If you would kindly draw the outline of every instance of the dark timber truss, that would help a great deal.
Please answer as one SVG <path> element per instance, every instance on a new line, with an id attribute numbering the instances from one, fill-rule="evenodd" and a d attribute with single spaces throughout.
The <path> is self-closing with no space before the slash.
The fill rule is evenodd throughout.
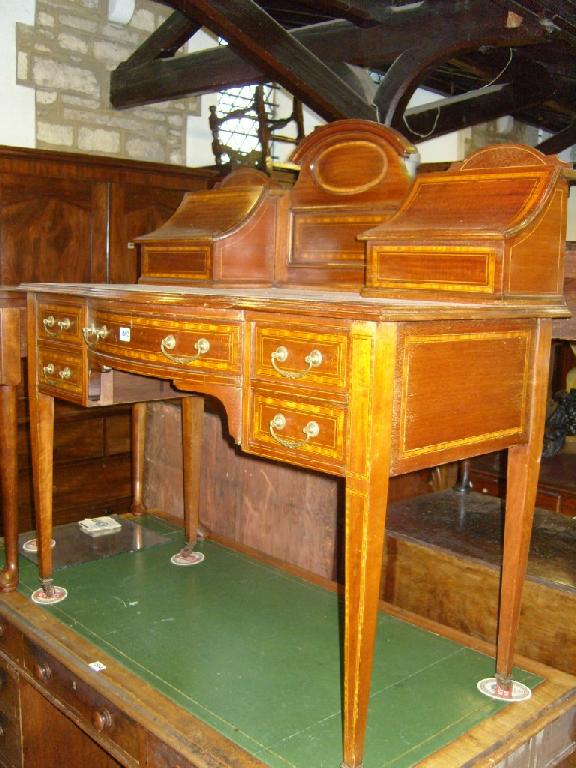
<path id="1" fill-rule="evenodd" d="M 250 83 L 276 81 L 327 120 L 355 117 L 374 119 L 395 127 L 415 142 L 507 115 L 555 134 L 540 145 L 543 152 L 556 153 L 576 143 L 576 1 L 568 0 L 291 0 L 163 0 L 174 12 L 133 55 L 111 74 L 111 100 L 114 107 L 122 108 L 211 92 Z M 203 26 L 227 40 L 228 46 L 175 57 L 176 51 Z M 406 109 L 409 99 L 419 85 L 438 93 L 438 101 L 423 107 Z M 368 71 L 378 73 L 378 86 L 368 75 Z"/>

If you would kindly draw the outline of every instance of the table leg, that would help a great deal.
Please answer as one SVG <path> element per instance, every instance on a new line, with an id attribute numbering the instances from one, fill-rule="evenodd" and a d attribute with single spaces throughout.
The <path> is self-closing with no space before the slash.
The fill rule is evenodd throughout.
<path id="1" fill-rule="evenodd" d="M 204 399 L 200 396 L 183 397 L 181 402 L 182 414 L 183 485 L 184 511 L 184 519 L 186 543 L 182 550 L 172 558 L 172 562 L 177 565 L 196 565 L 205 558 L 202 553 L 194 551 L 199 535 L 199 514 L 200 474 L 202 447 L 204 407 Z"/>
<path id="2" fill-rule="evenodd" d="M 5 564 L 3 569 L 0 573 L 0 591 L 5 592 L 13 591 L 18 585 L 18 485 L 17 446 L 17 421 L 16 388 L 11 385 L 1 385 L 0 390 L 0 479 L 2 498 L 4 542 L 5 548 Z"/>
<path id="3" fill-rule="evenodd" d="M 386 474 L 375 491 L 375 483 L 359 479 L 347 479 L 346 499 L 345 566 L 345 632 L 344 655 L 344 756 L 343 768 L 358 768 L 362 765 L 367 718 L 373 657 L 377 620 L 386 510 L 388 478 Z"/>
<path id="4" fill-rule="evenodd" d="M 512 696 L 512 670 L 515 639 L 519 620 L 522 592 L 528 557 L 544 433 L 551 340 L 551 321 L 541 320 L 538 326 L 533 370 L 534 374 L 529 400 L 528 443 L 509 448 L 504 538 L 496 668 L 496 681 L 503 699 Z"/>
<path id="5" fill-rule="evenodd" d="M 30 419 L 35 508 L 41 589 L 33 593 L 32 599 L 41 603 L 51 603 L 60 601 L 66 597 L 66 589 L 54 586 L 52 572 L 52 505 L 53 483 L 53 445 L 54 423 L 54 398 L 38 392 L 35 386 L 31 386 L 29 394 Z"/>
<path id="6" fill-rule="evenodd" d="M 342 768 L 360 768 L 363 760 L 374 646 L 376 634 L 390 465 L 392 409 L 394 367 L 389 361 L 395 359 L 395 330 L 383 323 L 378 329 L 376 338 L 362 337 L 362 329 L 353 338 L 353 371 L 358 371 L 351 385 L 349 444 L 346 475 L 345 562 L 344 644 L 343 761 Z M 372 381 L 378 381 L 379 387 L 371 387 Z"/>
<path id="7" fill-rule="evenodd" d="M 140 515 L 146 513 L 146 508 L 143 501 L 145 450 L 145 439 L 147 408 L 147 403 L 136 403 L 132 405 L 131 422 L 132 464 L 132 499 L 131 512 L 136 515 Z"/>

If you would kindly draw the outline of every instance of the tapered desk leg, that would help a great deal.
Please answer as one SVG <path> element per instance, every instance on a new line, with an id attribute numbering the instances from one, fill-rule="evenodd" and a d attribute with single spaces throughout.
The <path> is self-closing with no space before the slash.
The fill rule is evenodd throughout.
<path id="1" fill-rule="evenodd" d="M 497 654 L 496 673 L 497 684 L 504 698 L 511 694 L 512 688 L 511 678 L 515 639 L 519 621 L 521 599 L 530 543 L 535 500 L 539 474 L 545 422 L 551 336 L 551 321 L 540 320 L 536 336 L 536 345 L 533 370 L 534 377 L 529 397 L 528 443 L 509 448 L 506 504 Z"/>
<path id="2" fill-rule="evenodd" d="M 131 512 L 137 515 L 143 514 L 147 511 L 143 501 L 144 475 L 145 455 L 145 439 L 147 408 L 147 403 L 136 403 L 132 405 L 131 422 L 132 460 L 132 497 Z"/>
<path id="3" fill-rule="evenodd" d="M 200 468 L 201 464 L 204 408 L 204 398 L 197 396 L 182 398 L 183 465 L 184 512 L 186 541 L 188 546 L 191 550 L 197 542 L 199 523 Z"/>
<path id="4" fill-rule="evenodd" d="M 359 768 L 363 761 L 373 656 L 377 621 L 390 464 L 393 382 L 395 331 L 388 326 L 379 326 L 376 338 L 374 359 L 370 354 L 374 349 L 360 333 L 353 338 L 353 371 L 365 372 L 372 369 L 373 380 L 380 384 L 369 393 L 370 383 L 356 376 L 352 382 L 350 408 L 350 441 L 346 484 L 345 557 L 343 751 L 345 768 Z"/>
<path id="5" fill-rule="evenodd" d="M 31 385 L 29 396 L 34 494 L 41 589 L 32 594 L 32 599 L 38 602 L 47 603 L 56 602 L 66 597 L 66 590 L 54 586 L 52 574 L 52 551 L 51 547 L 52 533 L 53 456 L 54 412 L 54 398 L 40 393 Z"/>
<path id="6" fill-rule="evenodd" d="M 378 608 L 387 497 L 387 475 L 385 483 L 379 482 L 377 494 L 371 482 L 358 479 L 348 479 L 346 495 L 345 572 L 345 639 L 344 662 L 344 764 L 347 768 L 358 768 L 362 766 Z"/>
<path id="7" fill-rule="evenodd" d="M 193 551 L 198 539 L 200 525 L 199 516 L 200 476 L 203 428 L 204 400 L 201 396 L 191 396 L 183 398 L 181 402 L 182 412 L 183 485 L 184 517 L 186 544 L 179 553 L 172 558 L 172 562 L 177 565 L 196 565 L 205 558 L 202 553 Z"/>
<path id="8" fill-rule="evenodd" d="M 18 498 L 17 431 L 16 388 L 11 385 L 1 385 L 0 390 L 0 479 L 2 499 L 4 539 L 5 547 L 5 564 L 3 569 L 0 573 L 0 591 L 7 592 L 16 589 L 18 582 Z"/>

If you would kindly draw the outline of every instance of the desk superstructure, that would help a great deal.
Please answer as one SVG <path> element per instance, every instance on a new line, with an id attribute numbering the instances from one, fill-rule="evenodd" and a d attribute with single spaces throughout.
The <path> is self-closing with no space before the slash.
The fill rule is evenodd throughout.
<path id="1" fill-rule="evenodd" d="M 495 226 L 479 204 L 465 222 L 448 214 L 451 205 L 462 212 L 462 169 L 435 175 L 442 194 L 416 204 L 402 159 L 410 149 L 397 135 L 377 125 L 348 121 L 315 132 L 299 150 L 304 169 L 293 191 L 280 191 L 263 182 L 259 192 L 245 193 L 255 178 L 248 174 L 223 186 L 236 208 L 222 212 L 223 226 L 216 226 L 218 205 L 211 200 L 206 218 L 192 195 L 184 202 L 174 222 L 143 239 L 144 282 L 133 286 L 71 285 L 29 285 L 30 400 L 40 553 L 41 601 L 60 596 L 53 582 L 50 545 L 51 527 L 53 400 L 57 396 L 89 407 L 173 396 L 175 391 L 216 397 L 225 407 L 230 435 L 248 453 L 346 478 L 344 641 L 344 767 L 362 766 L 384 535 L 388 477 L 508 447 L 509 463 L 495 693 L 505 698 L 514 695 L 511 666 L 530 536 L 544 421 L 552 318 L 567 314 L 561 292 L 566 188 L 561 165 L 523 147 L 483 154 L 474 171 L 479 189 L 490 189 L 485 204 L 502 213 Z M 199 454 L 198 398 L 186 396 L 184 410 L 185 459 Z M 240 287 L 221 270 L 229 260 L 240 274 L 245 253 L 250 277 Z M 197 504 L 187 505 L 188 552 L 194 547 L 197 525 Z M 368 242 L 368 278 L 359 280 L 358 243 Z M 270 248 L 256 267 L 259 249 L 244 248 L 251 232 Z M 389 201 L 370 199 L 375 189 L 384 196 L 388 169 L 391 173 Z M 442 211 L 442 228 L 433 229 L 433 200 Z M 184 277 L 188 248 L 195 275 Z M 527 266 L 532 254 L 537 268 L 532 281 Z M 431 222 L 429 251 L 422 221 Z M 344 245 L 340 260 L 336 241 L 340 231 Z M 246 203 L 243 217 L 235 188 Z M 163 285 L 150 284 L 162 272 Z M 244 247 L 233 248 L 237 236 Z"/>

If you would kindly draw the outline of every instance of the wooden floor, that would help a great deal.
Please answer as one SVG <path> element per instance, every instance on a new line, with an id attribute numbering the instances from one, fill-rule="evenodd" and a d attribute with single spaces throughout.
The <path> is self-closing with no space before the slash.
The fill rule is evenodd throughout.
<path id="1" fill-rule="evenodd" d="M 26 612 L 26 620 L 43 623 L 43 630 L 72 644 L 78 634 L 111 669 L 120 667 L 179 707 L 242 746 L 271 768 L 336 768 L 341 750 L 339 604 L 334 592 L 261 560 L 207 541 L 202 545 L 207 561 L 197 568 L 185 569 L 170 567 L 169 557 L 181 541 L 181 533 L 159 522 L 151 523 L 170 537 L 170 543 L 58 570 L 57 583 L 68 588 L 70 596 L 65 602 L 44 610 L 28 603 L 18 608 L 18 595 L 3 598 L 7 607 Z M 476 689 L 476 681 L 492 673 L 491 645 L 479 641 L 468 643 L 463 635 L 421 619 L 418 625 L 405 621 L 401 610 L 381 615 L 368 730 L 365 768 L 424 766 L 443 768 L 454 766 L 548 766 L 568 752 L 576 719 L 576 678 L 521 658 L 515 676 L 534 688 L 531 701 L 507 706 L 483 697 Z M 21 593 L 28 596 L 38 579 L 32 562 L 23 563 Z"/>

